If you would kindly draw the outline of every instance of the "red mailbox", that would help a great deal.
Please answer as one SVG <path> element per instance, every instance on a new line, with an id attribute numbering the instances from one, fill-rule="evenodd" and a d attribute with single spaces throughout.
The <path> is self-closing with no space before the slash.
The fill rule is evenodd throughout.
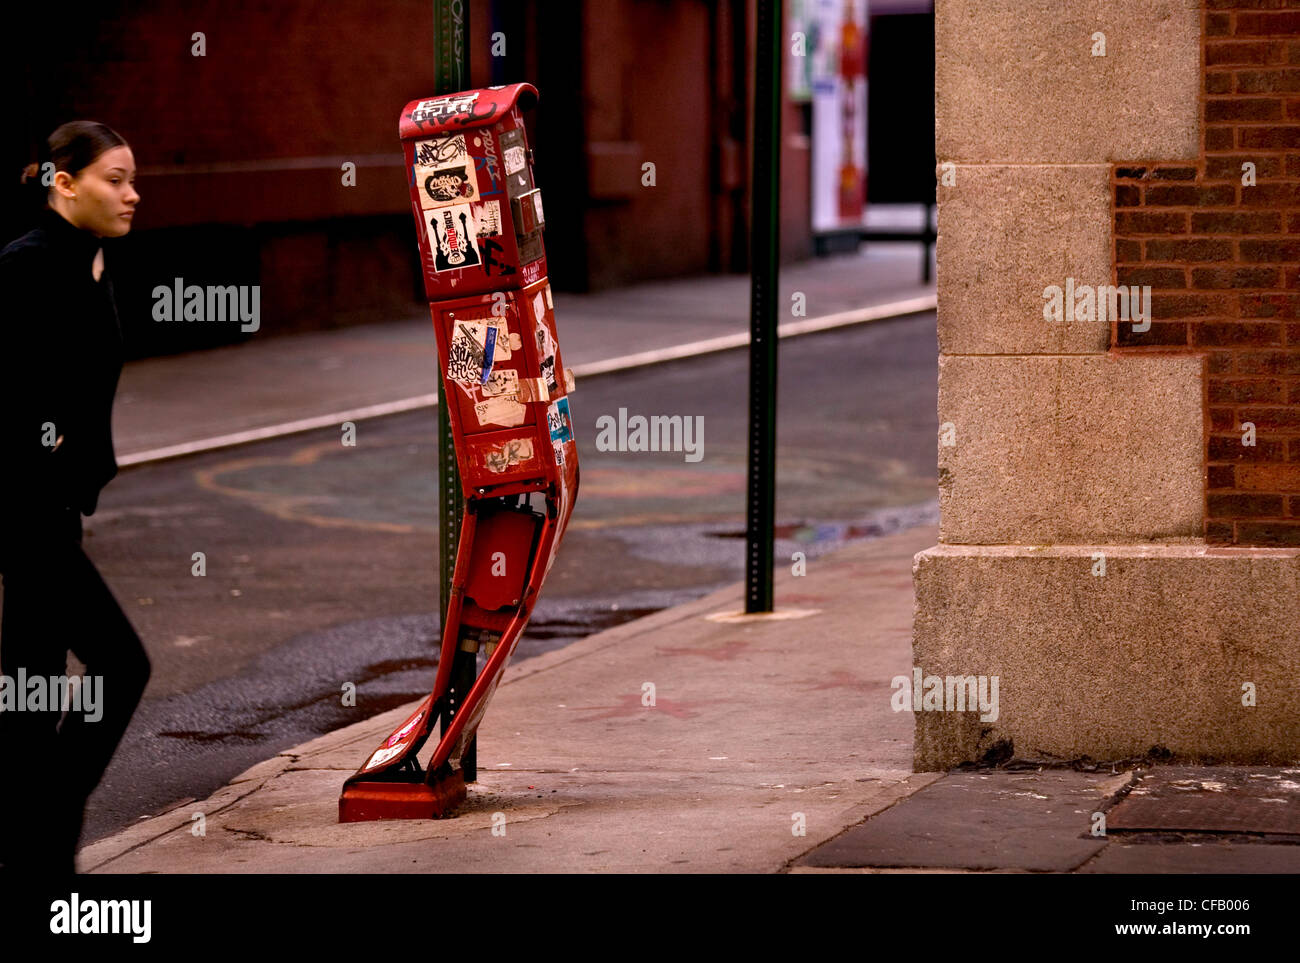
<path id="1" fill-rule="evenodd" d="M 571 515 L 578 484 L 576 448 L 567 395 L 574 386 L 560 354 L 542 235 L 544 215 L 520 108 L 536 101 L 537 90 L 529 84 L 516 84 L 415 101 L 403 108 L 400 124 L 411 200 L 465 503 L 438 670 L 431 695 L 346 781 L 340 804 L 340 821 L 441 816 L 466 797 L 459 762 L 525 626 Z M 475 654 L 482 648 L 487 661 L 466 693 L 452 690 L 452 667 L 458 652 Z M 456 711 L 423 770 L 416 758 L 445 708 Z"/>

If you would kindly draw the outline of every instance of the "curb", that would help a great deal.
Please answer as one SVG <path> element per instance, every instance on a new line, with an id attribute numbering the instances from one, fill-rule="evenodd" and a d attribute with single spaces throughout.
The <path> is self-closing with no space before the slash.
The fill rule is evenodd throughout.
<path id="1" fill-rule="evenodd" d="M 119 468 L 155 463 L 175 458 L 338 425 L 344 421 L 358 421 L 435 406 L 438 394 L 431 393 L 208 438 L 117 456 Z M 584 378 L 733 349 L 750 344 L 750 332 L 740 333 L 578 365 L 572 369 L 575 378 Z M 782 339 L 933 311 L 937 309 L 937 294 L 920 297 L 778 325 L 778 338 Z"/>

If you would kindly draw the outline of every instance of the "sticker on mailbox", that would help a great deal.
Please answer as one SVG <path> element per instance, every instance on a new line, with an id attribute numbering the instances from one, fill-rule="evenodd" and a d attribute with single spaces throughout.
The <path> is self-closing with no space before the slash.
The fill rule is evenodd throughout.
<path id="1" fill-rule="evenodd" d="M 464 134 L 454 134 L 417 141 L 414 146 L 414 159 L 416 176 L 421 179 L 445 167 L 466 163 L 469 157 Z"/>
<path id="2" fill-rule="evenodd" d="M 523 169 L 526 165 L 526 154 L 524 148 L 520 146 L 511 146 L 504 149 L 504 162 L 507 175 L 513 174 Z"/>
<path id="3" fill-rule="evenodd" d="M 454 167 L 443 168 L 432 174 L 419 178 L 421 207 L 426 210 L 448 204 L 454 204 L 478 200 L 479 196 L 474 171 L 470 165 L 458 165 Z"/>
<path id="4" fill-rule="evenodd" d="M 475 218 L 476 236 L 480 238 L 498 235 L 502 235 L 502 224 L 500 202 L 496 200 L 492 200 L 472 205 Z"/>
<path id="5" fill-rule="evenodd" d="M 548 424 L 552 444 L 557 447 L 573 439 L 572 426 L 568 398 L 561 398 L 551 404 L 548 409 Z"/>
<path id="6" fill-rule="evenodd" d="M 450 344 L 447 374 L 449 380 L 468 387 L 477 387 L 482 384 L 481 380 L 485 364 L 485 354 L 484 349 L 489 328 L 495 332 L 496 328 L 481 322 L 467 321 L 457 321 L 454 326 Z"/>
<path id="7" fill-rule="evenodd" d="M 461 269 L 479 265 L 480 261 L 477 246 L 474 242 L 474 218 L 469 204 L 442 207 L 425 212 L 429 229 L 429 243 L 434 255 L 434 268 L 436 272 Z"/>
<path id="8" fill-rule="evenodd" d="M 534 454 L 532 440 L 526 439 L 513 439 L 490 449 L 483 453 L 484 466 L 493 473 L 502 473 L 510 468 L 534 460 Z"/>

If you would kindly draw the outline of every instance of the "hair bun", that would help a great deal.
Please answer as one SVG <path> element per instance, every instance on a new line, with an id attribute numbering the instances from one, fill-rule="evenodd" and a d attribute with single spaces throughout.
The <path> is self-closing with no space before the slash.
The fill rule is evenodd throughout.
<path id="1" fill-rule="evenodd" d="M 29 180 L 35 180 L 40 174 L 40 165 L 34 162 L 27 165 L 23 170 L 21 178 L 21 183 L 28 183 Z"/>

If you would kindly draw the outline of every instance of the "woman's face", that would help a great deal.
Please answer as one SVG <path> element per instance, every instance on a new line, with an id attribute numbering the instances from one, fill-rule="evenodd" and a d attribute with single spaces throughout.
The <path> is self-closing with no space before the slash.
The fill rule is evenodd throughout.
<path id="1" fill-rule="evenodd" d="M 74 180 L 67 172 L 57 172 L 53 183 L 57 191 L 66 200 L 65 209 L 77 226 L 101 237 L 119 237 L 129 232 L 135 208 L 140 198 L 134 188 L 135 166 L 131 149 L 120 145 L 104 152 Z"/>

